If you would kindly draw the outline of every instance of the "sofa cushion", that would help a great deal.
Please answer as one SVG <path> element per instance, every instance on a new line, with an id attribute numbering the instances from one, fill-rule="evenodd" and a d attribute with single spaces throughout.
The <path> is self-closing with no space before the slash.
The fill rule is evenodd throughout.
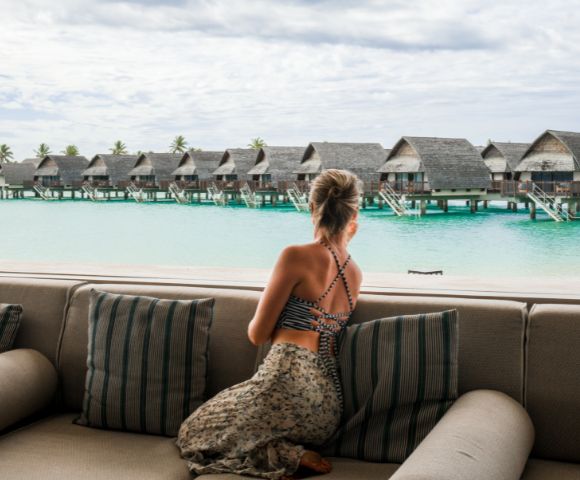
<path id="1" fill-rule="evenodd" d="M 31 348 L 39 351 L 47 357 L 52 363 L 56 365 L 56 352 L 69 290 L 80 284 L 80 282 L 64 280 L 0 277 L 0 303 L 14 303 L 23 305 L 22 320 L 14 344 L 14 348 Z"/>
<path id="2" fill-rule="evenodd" d="M 353 459 L 333 457 L 328 457 L 333 467 L 330 473 L 319 476 L 311 476 L 306 478 L 330 480 L 387 480 L 393 475 L 400 465 L 395 463 L 372 463 Z M 241 480 L 256 477 L 248 477 L 231 474 L 209 474 L 196 477 L 196 480 Z"/>
<path id="3" fill-rule="evenodd" d="M 512 301 L 470 299 L 442 297 L 386 296 L 361 294 L 351 320 L 354 324 L 372 319 L 429 312 L 457 309 L 459 322 L 458 327 L 460 338 L 458 352 L 458 395 L 477 389 L 492 389 L 502 391 L 521 403 L 523 399 L 523 357 L 524 323 L 527 311 L 526 304 Z"/>
<path id="4" fill-rule="evenodd" d="M 125 480 L 191 480 L 191 476 L 172 439 L 167 437 L 87 428 L 73 424 L 74 414 L 67 414 L 47 418 L 0 437 L 0 460 L 2 480 L 40 479 L 45 480 L 107 480 L 121 478 Z"/>
<path id="5" fill-rule="evenodd" d="M 532 454 L 536 457 L 571 462 L 580 462 L 580 305 L 534 305 L 530 313 L 526 346 L 527 366 L 525 388 L 526 395 L 525 404 L 536 428 L 536 440 Z"/>
<path id="6" fill-rule="evenodd" d="M 178 449 L 172 439 L 160 436 L 87 428 L 71 423 L 76 414 L 67 414 L 47 418 L 6 435 L 0 437 L 0 460 L 2 480 L 40 479 L 45 480 L 107 480 L 119 478 L 126 480 L 192 480 L 186 462 L 180 457 Z M 339 458 L 330 458 L 334 467 L 332 473 L 323 476 L 325 480 L 349 480 L 359 478 L 367 480 L 387 480 L 400 465 L 371 463 Z M 236 475 L 225 474 L 221 475 L 204 475 L 196 478 L 211 480 L 233 480 L 243 478 Z"/>
<path id="7" fill-rule="evenodd" d="M 430 431 L 457 397 L 457 310 L 444 312 L 394 317 L 379 319 L 347 327 L 340 349 L 340 366 L 344 400 L 344 413 L 341 426 L 325 450 L 339 456 L 378 462 L 403 462 Z"/>
<path id="8" fill-rule="evenodd" d="M 190 300 L 170 300 L 151 297 L 117 294 L 91 289 L 89 319 L 89 344 L 83 410 L 76 423 L 82 425 L 164 435 L 175 436 L 183 420 L 204 401 L 207 370 L 207 350 L 211 323 L 213 315 L 213 298 Z"/>
<path id="9" fill-rule="evenodd" d="M 96 288 L 109 292 L 148 296 L 171 299 L 184 299 L 215 298 L 213 322 L 210 331 L 208 362 L 209 368 L 206 388 L 207 396 L 211 397 L 225 388 L 250 378 L 253 373 L 257 348 L 249 342 L 247 335 L 247 327 L 256 310 L 260 292 L 239 290 L 193 287 L 122 284 L 90 284 L 77 289 L 71 299 L 64 327 L 58 364 L 63 392 L 64 407 L 73 411 L 80 411 L 82 407 L 88 343 L 88 313 L 90 288 Z"/>
<path id="10" fill-rule="evenodd" d="M 530 458 L 527 463 L 524 471 L 520 480 L 580 480 L 580 464 L 576 464 L 556 461 L 543 460 L 534 458 Z"/>
<path id="11" fill-rule="evenodd" d="M 22 311 L 22 305 L 18 304 L 0 304 L 0 353 L 11 350 L 20 324 Z"/>

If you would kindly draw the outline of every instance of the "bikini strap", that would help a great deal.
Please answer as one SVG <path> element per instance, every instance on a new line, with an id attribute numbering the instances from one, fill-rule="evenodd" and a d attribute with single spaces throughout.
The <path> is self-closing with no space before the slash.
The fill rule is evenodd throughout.
<path id="1" fill-rule="evenodd" d="M 320 240 L 319 242 L 327 248 L 329 249 L 333 256 L 338 269 L 338 272 L 327 289 L 316 301 L 317 304 L 330 292 L 336 283 L 339 276 L 341 277 L 345 286 L 346 292 L 348 297 L 349 307 L 352 313 L 353 307 L 352 297 L 346 276 L 344 275 L 344 271 L 351 259 L 350 253 L 342 266 L 341 266 L 337 255 L 333 249 L 324 241 Z"/>

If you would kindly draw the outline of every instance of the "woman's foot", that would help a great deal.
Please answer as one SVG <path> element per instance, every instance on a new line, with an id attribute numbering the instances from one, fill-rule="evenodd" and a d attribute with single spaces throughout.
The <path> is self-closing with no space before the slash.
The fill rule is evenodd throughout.
<path id="1" fill-rule="evenodd" d="M 318 473 L 329 473 L 332 469 L 331 463 L 316 452 L 309 450 L 305 450 L 305 451 L 301 458 L 300 462 L 300 466 L 307 468 L 314 471 Z"/>

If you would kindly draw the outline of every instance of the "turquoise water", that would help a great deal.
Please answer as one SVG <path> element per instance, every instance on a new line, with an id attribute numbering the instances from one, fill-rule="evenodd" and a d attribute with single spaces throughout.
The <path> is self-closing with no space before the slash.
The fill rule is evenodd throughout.
<path id="1" fill-rule="evenodd" d="M 11 261 L 105 263 L 192 266 L 225 266 L 271 268 L 281 248 L 289 244 L 312 241 L 312 225 L 308 214 L 296 212 L 292 207 L 251 209 L 240 206 L 223 208 L 211 205 L 143 204 L 120 202 L 6 200 L 0 202 L 0 259 Z M 580 222 L 555 223 L 539 212 L 537 221 L 531 221 L 522 207 L 519 213 L 509 212 L 501 202 L 473 215 L 466 206 L 452 206 L 446 215 L 432 206 L 425 217 L 395 218 L 388 209 L 369 208 L 361 211 L 358 233 L 349 246 L 349 250 L 363 271 L 406 273 L 408 269 L 443 270 L 446 275 L 559 276 L 580 276 Z"/>

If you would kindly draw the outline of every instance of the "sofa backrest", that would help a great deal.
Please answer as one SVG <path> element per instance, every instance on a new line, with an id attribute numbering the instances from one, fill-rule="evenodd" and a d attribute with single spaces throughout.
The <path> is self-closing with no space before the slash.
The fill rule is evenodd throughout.
<path id="1" fill-rule="evenodd" d="M 572 462 L 580 462 L 580 305 L 546 305 L 534 305 L 530 312 L 527 334 L 525 389 L 525 405 L 536 428 L 536 439 L 532 455 L 542 458 Z"/>
<path id="2" fill-rule="evenodd" d="M 56 366 L 56 351 L 69 291 L 80 282 L 65 280 L 48 280 L 29 278 L 20 278 L 0 277 L 0 303 L 14 303 L 23 305 L 22 319 L 15 341 L 14 348 L 30 348 L 38 350 L 46 356 Z"/>
<path id="3" fill-rule="evenodd" d="M 209 359 L 207 394 L 211 396 L 229 386 L 247 379 L 253 374 L 257 350 L 247 339 L 247 327 L 255 312 L 260 293 L 255 291 L 251 291 L 194 287 L 123 284 L 88 284 L 77 289 L 71 297 L 65 321 L 58 359 L 58 367 L 61 379 L 62 396 L 65 408 L 75 411 L 81 410 L 85 381 L 88 338 L 88 313 L 90 288 L 96 288 L 109 292 L 136 295 L 146 295 L 160 298 L 177 299 L 215 298 L 214 316 L 210 332 Z"/>

